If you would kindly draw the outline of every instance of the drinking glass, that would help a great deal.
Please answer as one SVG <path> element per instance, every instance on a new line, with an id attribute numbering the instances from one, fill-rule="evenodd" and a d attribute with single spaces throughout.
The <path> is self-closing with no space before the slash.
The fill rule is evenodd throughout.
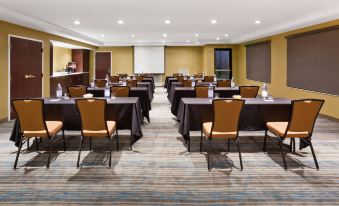
<path id="1" fill-rule="evenodd" d="M 112 92 L 111 99 L 116 99 L 116 93 L 114 92 Z"/>
<path id="2" fill-rule="evenodd" d="M 213 98 L 218 99 L 219 99 L 219 93 L 215 93 L 215 97 Z"/>

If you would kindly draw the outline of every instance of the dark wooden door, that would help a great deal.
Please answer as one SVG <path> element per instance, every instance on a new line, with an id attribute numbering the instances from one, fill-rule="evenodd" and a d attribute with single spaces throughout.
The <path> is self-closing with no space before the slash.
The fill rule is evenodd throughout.
<path id="1" fill-rule="evenodd" d="M 109 74 L 110 74 L 111 66 L 111 53 L 109 52 L 96 52 L 95 55 L 95 78 L 98 79 L 104 79 L 108 73 Z"/>
<path id="2" fill-rule="evenodd" d="M 42 98 L 42 58 L 43 46 L 42 42 L 12 37 L 10 39 L 10 78 L 10 99 L 23 98 Z M 13 112 L 11 108 L 11 118 L 13 118 Z"/>

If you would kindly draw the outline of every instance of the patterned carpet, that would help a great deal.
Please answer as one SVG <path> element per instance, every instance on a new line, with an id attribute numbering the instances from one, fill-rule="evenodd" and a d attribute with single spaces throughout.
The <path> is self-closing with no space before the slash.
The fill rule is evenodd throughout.
<path id="1" fill-rule="evenodd" d="M 169 204 L 223 204 L 298 205 L 302 204 L 327 205 L 339 204 L 339 123 L 320 118 L 317 122 L 313 142 L 320 166 L 320 171 L 316 170 L 309 148 L 287 155 L 287 162 L 289 169 L 285 172 L 277 144 L 269 142 L 267 155 L 262 152 L 262 138 L 263 132 L 240 132 L 243 158 L 244 171 L 239 171 L 239 160 L 235 145 L 232 143 L 230 153 L 226 153 L 226 144 L 222 141 L 214 144 L 214 153 L 211 157 L 212 170 L 208 173 L 205 153 L 198 153 L 199 139 L 199 133 L 193 133 L 192 152 L 188 154 L 184 140 L 178 133 L 178 124 L 170 113 L 170 106 L 163 88 L 157 88 L 152 104 L 151 123 L 143 125 L 144 137 L 135 143 L 132 151 L 128 150 L 128 131 L 122 133 L 122 150 L 118 152 L 114 151 L 112 159 L 112 169 L 107 169 L 107 154 L 104 140 L 93 140 L 93 151 L 89 151 L 87 141 L 82 155 L 82 165 L 81 169 L 76 168 L 77 151 L 79 142 L 79 133 L 67 133 L 67 151 L 63 152 L 61 142 L 56 145 L 58 152 L 54 153 L 50 169 L 46 169 L 47 149 L 48 141 L 44 140 L 38 153 L 35 149 L 35 144 L 31 145 L 30 151 L 24 150 L 20 156 L 17 170 L 12 169 L 15 157 L 16 148 L 13 143 L 8 140 L 14 122 L 5 123 L 0 125 L 0 204 L 42 204 L 85 204 L 89 205 L 114 204 L 150 205 Z"/>

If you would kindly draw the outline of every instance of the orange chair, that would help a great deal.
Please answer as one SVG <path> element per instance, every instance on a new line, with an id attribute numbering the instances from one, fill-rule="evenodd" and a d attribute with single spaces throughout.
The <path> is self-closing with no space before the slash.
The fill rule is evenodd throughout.
<path id="1" fill-rule="evenodd" d="M 204 76 L 204 82 L 214 82 L 214 76 Z"/>
<path id="2" fill-rule="evenodd" d="M 63 126 L 63 122 L 59 121 L 45 121 L 44 108 L 44 100 L 38 99 L 19 99 L 17 100 L 12 100 L 12 104 L 15 111 L 16 112 L 20 127 L 20 134 L 21 138 L 17 153 L 16 159 L 14 165 L 14 169 L 16 169 L 17 164 L 21 148 L 23 144 L 31 138 L 35 138 L 36 142 L 37 150 L 38 152 L 38 144 L 37 137 L 43 138 L 47 138 L 50 140 L 49 155 L 48 154 L 47 168 L 49 168 L 50 162 L 51 153 L 53 148 L 53 144 L 59 140 L 56 135 L 62 130 L 62 136 L 64 149 L 66 152 L 66 144 L 64 134 Z"/>
<path id="3" fill-rule="evenodd" d="M 137 82 L 142 82 L 143 80 L 143 76 L 137 76 L 136 78 Z"/>
<path id="4" fill-rule="evenodd" d="M 174 73 L 173 76 L 175 78 L 179 77 L 177 76 L 182 76 L 182 74 L 180 73 Z"/>
<path id="5" fill-rule="evenodd" d="M 114 93 L 115 93 L 115 96 L 118 97 L 127 97 L 129 96 L 130 88 L 131 87 L 125 86 L 119 86 L 115 87 L 111 87 L 111 94 Z"/>
<path id="6" fill-rule="evenodd" d="M 230 87 L 231 85 L 231 81 L 229 80 L 218 80 L 217 83 L 217 87 Z"/>
<path id="7" fill-rule="evenodd" d="M 119 76 L 110 76 L 109 79 L 110 77 L 110 82 L 119 82 Z"/>
<path id="8" fill-rule="evenodd" d="M 195 86 L 195 90 L 196 98 L 208 98 L 208 92 L 209 88 L 206 86 Z"/>
<path id="9" fill-rule="evenodd" d="M 69 97 L 83 97 L 83 95 L 87 93 L 87 87 L 85 86 L 71 86 L 67 87 L 67 88 L 69 95 Z"/>
<path id="10" fill-rule="evenodd" d="M 103 79 L 95 79 L 95 81 L 94 79 L 95 87 L 102 88 L 106 87 L 107 80 Z"/>
<path id="11" fill-rule="evenodd" d="M 126 80 L 126 85 L 129 87 L 137 87 L 137 85 L 138 81 L 136 80 Z"/>
<path id="12" fill-rule="evenodd" d="M 203 74 L 197 73 L 198 74 L 194 74 L 194 78 L 203 78 Z"/>
<path id="13" fill-rule="evenodd" d="M 241 170 L 243 169 L 241 154 L 238 135 L 239 133 L 239 124 L 240 114 L 244 104 L 245 100 L 233 99 L 216 99 L 218 100 L 213 100 L 212 104 L 213 110 L 213 122 L 206 122 L 202 124 L 202 127 L 200 143 L 200 153 L 202 150 L 202 139 L 204 135 L 207 139 L 208 143 L 207 157 L 208 165 L 208 170 L 210 170 L 209 155 L 211 140 L 216 139 L 228 139 L 228 152 L 229 150 L 229 140 L 232 139 L 236 143 L 238 150 L 240 162 Z"/>
<path id="14" fill-rule="evenodd" d="M 178 82 L 182 82 L 184 80 L 184 76 L 178 76 L 177 79 Z"/>
<path id="15" fill-rule="evenodd" d="M 239 88 L 241 97 L 244 98 L 256 98 L 259 88 L 259 86 L 240 86 Z"/>
<path id="16" fill-rule="evenodd" d="M 277 139 L 283 159 L 285 170 L 287 170 L 287 166 L 283 149 L 282 148 L 282 140 L 286 138 L 291 138 L 293 144 L 291 144 L 292 148 L 294 144 L 294 152 L 295 150 L 295 138 L 298 138 L 303 141 L 310 145 L 314 161 L 317 169 L 319 169 L 318 163 L 316 157 L 311 140 L 312 135 L 315 122 L 318 115 L 324 103 L 324 100 L 314 99 L 304 99 L 300 100 L 293 100 L 290 120 L 287 122 L 267 122 L 266 125 L 267 128 L 265 132 L 263 151 L 266 152 L 266 140 L 268 136 L 268 130 L 277 137 Z"/>
<path id="17" fill-rule="evenodd" d="M 192 87 L 192 80 L 184 80 L 182 81 L 183 87 Z"/>
<path id="18" fill-rule="evenodd" d="M 78 156 L 77 167 L 79 168 L 80 157 L 83 143 L 85 138 L 89 138 L 90 148 L 91 151 L 91 141 L 92 137 L 97 138 L 106 138 L 110 141 L 108 144 L 110 148 L 109 161 L 109 167 L 111 167 L 111 158 L 112 148 L 114 133 L 116 133 L 117 139 L 117 150 L 119 150 L 118 135 L 116 123 L 115 121 L 106 121 L 106 108 L 107 102 L 103 99 L 76 99 L 75 101 L 81 117 L 81 126 L 82 124 L 80 144 Z"/>

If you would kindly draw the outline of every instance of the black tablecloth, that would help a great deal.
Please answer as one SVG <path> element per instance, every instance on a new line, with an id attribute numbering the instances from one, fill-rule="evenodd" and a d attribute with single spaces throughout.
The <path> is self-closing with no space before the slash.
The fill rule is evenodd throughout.
<path id="1" fill-rule="evenodd" d="M 146 117 L 149 122 L 150 122 L 150 119 L 149 112 L 151 109 L 151 99 L 149 98 L 148 91 L 146 87 L 131 87 L 130 90 L 129 96 L 132 97 L 138 97 L 141 105 L 142 111 L 143 116 Z M 104 92 L 105 88 L 87 88 L 87 90 L 88 92 L 93 94 L 94 97 L 104 97 Z"/>
<path id="2" fill-rule="evenodd" d="M 167 89 L 168 82 L 169 78 L 173 78 L 173 76 L 166 76 L 165 81 L 164 88 Z"/>
<path id="3" fill-rule="evenodd" d="M 154 93 L 155 86 L 154 79 L 153 77 L 144 77 L 142 81 L 145 82 L 149 82 L 151 84 L 152 92 Z"/>
<path id="4" fill-rule="evenodd" d="M 169 102 L 172 102 L 173 95 L 174 93 L 174 89 L 177 87 L 183 87 L 183 84 L 180 82 L 171 82 L 171 88 L 168 92 L 167 98 L 171 101 Z M 196 86 L 209 86 L 211 83 L 214 87 L 216 84 L 215 82 L 210 83 L 208 82 L 196 82 Z"/>
<path id="5" fill-rule="evenodd" d="M 195 92 L 194 88 L 184 87 L 174 87 L 176 88 L 172 88 L 173 94 L 171 98 L 170 96 L 171 106 L 171 111 L 173 115 L 177 116 L 180 102 L 181 100 L 181 98 L 190 97 L 195 97 Z M 233 96 L 239 94 L 239 88 L 235 87 L 236 88 L 224 87 L 218 87 L 216 88 L 215 89 L 215 93 L 219 93 L 219 97 L 224 98 L 228 98 Z"/>
<path id="6" fill-rule="evenodd" d="M 247 98 L 240 117 L 240 130 L 255 131 L 265 130 L 266 126 L 266 122 L 273 121 L 288 121 L 290 117 L 291 101 L 288 99 L 275 99 L 273 102 L 269 101 L 265 101 L 260 98 Z M 211 122 L 213 113 L 212 110 L 212 100 L 208 98 L 182 98 L 180 104 L 177 117 L 180 122 L 179 127 L 179 133 L 186 138 L 190 131 L 201 131 L 201 127 L 203 122 Z"/>
<path id="7" fill-rule="evenodd" d="M 152 88 L 151 83 L 147 82 L 138 82 L 137 85 L 137 87 L 145 87 L 147 88 L 150 100 L 152 101 L 153 99 L 154 90 Z M 122 86 L 125 84 L 122 82 L 111 83 L 113 82 L 109 83 L 109 86 Z"/>
<path id="8" fill-rule="evenodd" d="M 121 97 L 114 99 L 107 99 L 107 105 L 106 112 L 107 120 L 111 120 L 116 121 L 118 130 L 131 130 L 131 134 L 133 143 L 143 136 L 141 125 L 142 115 L 141 110 L 141 106 L 138 98 L 134 97 Z M 45 99 L 45 117 L 46 121 L 62 121 L 64 126 L 65 130 L 77 131 L 81 131 L 81 124 L 80 115 L 76 107 L 74 99 L 71 98 L 66 100 L 64 99 L 58 101 L 54 101 L 57 99 Z M 19 129 L 19 125 L 15 122 L 12 134 L 10 140 L 17 142 L 20 141 Z"/>
<path id="9" fill-rule="evenodd" d="M 167 83 L 166 87 L 168 94 L 170 92 L 172 85 L 173 82 L 178 82 L 177 78 L 171 77 L 169 77 L 167 81 Z"/>

